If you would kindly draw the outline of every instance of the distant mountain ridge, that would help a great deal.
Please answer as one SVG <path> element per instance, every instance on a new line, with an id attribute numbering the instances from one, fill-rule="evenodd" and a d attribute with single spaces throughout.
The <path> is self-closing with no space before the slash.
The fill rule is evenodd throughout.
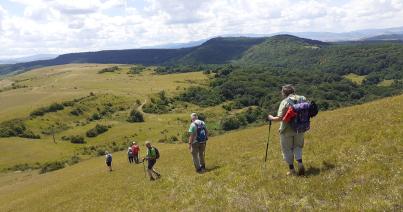
<path id="1" fill-rule="evenodd" d="M 211 63 L 216 64 L 223 64 L 238 58 L 242 55 L 242 53 L 252 46 L 262 42 L 267 38 L 254 38 L 241 37 L 237 38 L 214 38 L 209 40 L 198 46 L 194 47 L 174 49 L 138 49 L 116 50 L 108 50 L 93 52 L 72 53 L 60 55 L 54 59 L 21 63 L 0 67 L 0 74 L 6 74 L 17 71 L 22 72 L 35 68 L 47 66 L 58 65 L 73 63 L 98 63 L 105 64 L 109 63 L 126 64 L 160 65 L 173 65 L 178 63 L 185 64 L 207 64 Z"/>
<path id="2" fill-rule="evenodd" d="M 360 48 L 360 51 L 366 51 L 362 48 L 370 48 L 372 52 L 379 51 L 372 45 L 375 41 L 371 40 L 350 41 L 335 43 L 323 42 L 318 40 L 303 38 L 291 35 L 283 34 L 270 37 L 218 37 L 210 39 L 200 45 L 192 47 L 172 49 L 142 49 L 108 50 L 100 51 L 63 54 L 53 59 L 28 62 L 2 66 L 0 68 L 0 75 L 4 74 L 24 72 L 35 68 L 48 66 L 59 65 L 74 63 L 95 63 L 106 64 L 110 63 L 123 64 L 160 65 L 166 66 L 173 65 L 223 64 L 230 63 L 251 65 L 254 64 L 274 66 L 274 67 L 281 66 L 315 65 L 319 64 L 323 57 L 334 59 L 339 59 L 335 55 L 343 57 L 354 49 Z M 401 51 L 402 46 L 401 43 L 385 44 L 393 41 L 375 40 L 380 45 L 385 45 L 381 48 L 387 50 L 391 44 Z"/>
<path id="3" fill-rule="evenodd" d="M 6 59 L 0 59 L 0 64 L 10 64 L 21 63 L 34 61 L 41 60 L 47 60 L 56 58 L 59 55 L 53 54 L 36 54 L 38 55 L 34 55 L 25 57 L 14 58 Z"/>
<path id="4" fill-rule="evenodd" d="M 363 39 L 365 41 L 403 41 L 403 34 L 386 34 L 384 35 L 380 35 L 376 36 Z"/>

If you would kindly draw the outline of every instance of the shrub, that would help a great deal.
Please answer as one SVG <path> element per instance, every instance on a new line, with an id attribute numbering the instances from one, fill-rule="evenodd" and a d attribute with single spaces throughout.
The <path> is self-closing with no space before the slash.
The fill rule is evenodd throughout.
<path id="1" fill-rule="evenodd" d="M 237 118 L 235 117 L 230 117 L 228 118 L 224 118 L 221 122 L 221 126 L 223 130 L 227 131 L 237 129 L 241 126 L 241 124 Z"/>
<path id="2" fill-rule="evenodd" d="M 98 74 L 100 74 L 108 72 L 114 72 L 120 69 L 119 68 L 118 66 L 114 66 L 112 67 L 105 68 L 99 71 L 98 70 Z"/>
<path id="3" fill-rule="evenodd" d="M 83 114 L 84 111 L 80 108 L 76 108 L 74 109 L 69 113 L 76 116 L 82 115 L 80 114 Z"/>
<path id="4" fill-rule="evenodd" d="M 65 167 L 65 163 L 60 161 L 57 161 L 53 162 L 49 162 L 44 164 L 40 170 L 39 173 L 42 174 L 44 173 L 53 171 L 64 168 Z"/>
<path id="5" fill-rule="evenodd" d="M 68 140 L 70 140 L 71 143 L 77 144 L 81 144 L 85 143 L 84 137 L 79 135 L 74 135 L 70 136 Z"/>
<path id="6" fill-rule="evenodd" d="M 108 131 L 108 126 L 102 125 L 97 124 L 94 128 L 87 131 L 86 134 L 87 137 L 95 137 L 107 131 Z"/>
<path id="7" fill-rule="evenodd" d="M 93 113 L 89 119 L 89 121 L 98 120 L 99 120 L 103 117 L 98 113 Z"/>
<path id="8" fill-rule="evenodd" d="M 144 118 L 142 113 L 134 109 L 130 112 L 130 114 L 127 120 L 129 122 L 144 122 Z"/>
<path id="9" fill-rule="evenodd" d="M 69 165 L 73 165 L 77 163 L 81 160 L 80 157 L 79 157 L 76 155 L 72 156 L 67 162 Z"/>
<path id="10" fill-rule="evenodd" d="M 57 103 L 54 103 L 50 105 L 48 109 L 48 112 L 55 112 L 59 110 L 63 110 L 64 108 L 65 107 L 61 104 Z"/>
<path id="11" fill-rule="evenodd" d="M 128 70 L 128 74 L 139 74 L 146 69 L 146 67 L 142 65 L 137 65 L 132 67 L 131 67 L 129 71 Z"/>
<path id="12" fill-rule="evenodd" d="M 30 116 L 34 117 L 37 116 L 42 116 L 46 114 L 47 113 L 52 112 L 56 112 L 60 110 L 63 110 L 64 108 L 63 104 L 55 103 L 54 103 L 47 107 L 42 107 L 35 110 L 31 112 Z"/>
<path id="13" fill-rule="evenodd" d="M 39 139 L 40 137 L 39 135 L 35 135 L 31 130 L 27 129 L 27 128 L 24 123 L 21 119 L 12 119 L 14 120 L 7 121 L 0 123 L 0 137 L 22 137 L 26 138 Z"/>

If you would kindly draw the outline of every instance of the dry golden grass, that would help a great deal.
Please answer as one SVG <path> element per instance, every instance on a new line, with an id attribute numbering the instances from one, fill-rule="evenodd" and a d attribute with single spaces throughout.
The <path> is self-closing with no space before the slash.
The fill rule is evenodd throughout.
<path id="1" fill-rule="evenodd" d="M 208 172 L 201 175 L 195 173 L 192 166 L 191 157 L 185 145 L 154 144 L 160 149 L 161 157 L 156 166 L 163 176 L 159 181 L 151 182 L 145 178 L 142 165 L 128 165 L 125 152 L 114 153 L 113 172 L 107 173 L 103 157 L 94 158 L 61 170 L 41 175 L 30 172 L 2 174 L 0 178 L 0 211 L 142 211 L 146 210 L 175 211 L 260 211 L 274 210 L 353 211 L 402 211 L 402 167 L 401 156 L 403 152 L 403 112 L 400 107 L 403 103 L 403 95 L 365 104 L 321 113 L 312 121 L 312 130 L 306 134 L 306 144 L 304 150 L 304 158 L 307 170 L 307 177 L 285 177 L 287 168 L 282 161 L 276 129 L 278 124 L 272 126 L 272 136 L 270 141 L 268 162 L 263 167 L 263 159 L 268 127 L 264 126 L 242 130 L 214 137 L 209 140 L 206 155 Z M 122 134 L 132 128 L 121 126 Z M 155 140 L 156 136 L 151 133 L 148 139 Z"/>

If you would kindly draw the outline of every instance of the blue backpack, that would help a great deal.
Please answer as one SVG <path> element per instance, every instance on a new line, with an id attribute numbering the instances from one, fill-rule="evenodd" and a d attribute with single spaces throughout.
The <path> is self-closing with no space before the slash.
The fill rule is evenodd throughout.
<path id="1" fill-rule="evenodd" d="M 303 133 L 309 130 L 310 128 L 310 118 L 316 116 L 318 112 L 318 107 L 314 101 L 311 102 L 307 101 L 294 101 L 290 99 L 289 102 L 291 106 L 296 114 L 296 116 L 292 119 L 290 123 L 292 128 L 293 128 L 296 133 Z"/>
<path id="2" fill-rule="evenodd" d="M 199 124 L 194 123 L 196 127 L 197 131 L 195 132 L 197 132 L 197 136 L 196 138 L 197 142 L 202 143 L 208 140 L 207 134 L 206 132 L 206 128 L 204 124 L 203 123 Z"/>
<path id="3" fill-rule="evenodd" d="M 109 163 L 112 162 L 112 156 L 113 155 L 109 154 L 108 153 L 106 161 Z"/>

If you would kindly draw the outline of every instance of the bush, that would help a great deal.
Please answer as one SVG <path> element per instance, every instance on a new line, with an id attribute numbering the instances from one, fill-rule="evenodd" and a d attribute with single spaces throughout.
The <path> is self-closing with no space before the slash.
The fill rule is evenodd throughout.
<path id="1" fill-rule="evenodd" d="M 39 135 L 35 135 L 31 130 L 27 129 L 27 128 L 24 123 L 21 119 L 12 119 L 14 120 L 7 121 L 0 123 L 0 137 L 21 137 L 26 138 L 39 139 L 40 137 Z"/>
<path id="2" fill-rule="evenodd" d="M 42 167 L 39 172 L 41 174 L 48 172 L 54 171 L 60 169 L 64 168 L 65 167 L 65 163 L 64 162 L 56 161 L 57 162 L 53 162 L 45 163 Z"/>
<path id="3" fill-rule="evenodd" d="M 57 103 L 54 103 L 50 105 L 48 109 L 48 112 L 55 112 L 59 110 L 63 110 L 64 108 L 65 107 L 61 104 Z"/>
<path id="4" fill-rule="evenodd" d="M 76 116 L 82 115 L 84 111 L 80 108 L 76 108 L 74 109 L 69 113 Z"/>
<path id="5" fill-rule="evenodd" d="M 221 128 L 226 131 L 237 129 L 241 126 L 241 124 L 239 120 L 235 117 L 231 117 L 227 118 L 224 118 L 221 122 Z"/>
<path id="6" fill-rule="evenodd" d="M 63 110 L 64 108 L 63 104 L 55 103 L 54 103 L 47 107 L 42 107 L 35 110 L 31 112 L 30 116 L 34 117 L 37 116 L 42 116 L 46 114 L 47 113 L 52 112 L 56 112 L 60 110 Z"/>
<path id="7" fill-rule="evenodd" d="M 144 118 L 142 113 L 134 109 L 130 112 L 130 114 L 127 120 L 129 122 L 144 122 Z"/>
<path id="8" fill-rule="evenodd" d="M 98 70 L 98 74 L 100 74 L 108 72 L 114 72 L 120 69 L 119 68 L 118 66 L 114 66 L 112 67 L 105 68 L 99 71 Z"/>
<path id="9" fill-rule="evenodd" d="M 70 140 L 71 143 L 78 144 L 84 144 L 85 142 L 84 137 L 79 135 L 75 135 L 71 136 L 67 139 Z"/>
<path id="10" fill-rule="evenodd" d="M 107 131 L 108 131 L 108 126 L 102 125 L 97 124 L 94 128 L 89 130 L 89 131 L 86 132 L 86 136 L 89 137 L 95 137 Z"/>
<path id="11" fill-rule="evenodd" d="M 91 118 L 90 116 L 88 120 L 91 121 L 95 120 L 99 120 L 103 117 L 98 113 L 93 113 L 91 116 Z"/>
<path id="12" fill-rule="evenodd" d="M 139 74 L 146 69 L 146 67 L 142 65 L 137 65 L 132 67 L 131 67 L 129 71 L 128 70 L 128 74 Z"/>

